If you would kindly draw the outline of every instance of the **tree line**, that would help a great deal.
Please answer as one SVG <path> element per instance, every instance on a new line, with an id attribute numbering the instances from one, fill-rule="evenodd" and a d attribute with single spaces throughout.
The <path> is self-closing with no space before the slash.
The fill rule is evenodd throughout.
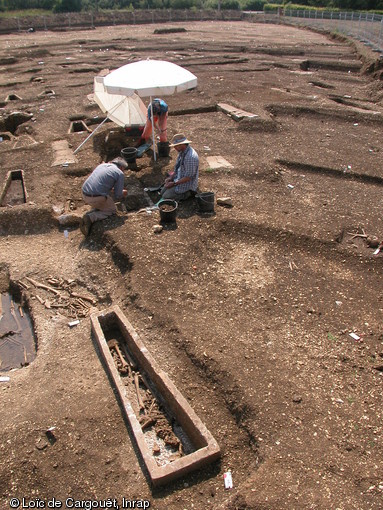
<path id="1" fill-rule="evenodd" d="M 285 0 L 273 0 L 273 5 L 266 0 L 0 0 L 0 11 L 4 12 L 11 11 L 30 11 L 37 10 L 55 12 L 74 12 L 106 10 L 164 9 L 198 9 L 246 10 L 255 11 L 272 10 L 276 6 L 289 7 Z M 295 9 L 299 7 L 317 9 L 358 11 L 383 11 L 383 0 L 300 0 L 299 6 L 294 5 Z"/>

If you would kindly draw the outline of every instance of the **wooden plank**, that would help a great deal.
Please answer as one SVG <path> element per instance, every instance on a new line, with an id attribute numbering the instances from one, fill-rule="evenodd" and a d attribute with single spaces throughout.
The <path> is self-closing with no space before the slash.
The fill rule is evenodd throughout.
<path id="1" fill-rule="evenodd" d="M 248 112 L 225 103 L 220 103 L 217 105 L 217 109 L 222 112 L 227 114 L 233 118 L 234 120 L 239 121 L 243 119 L 244 118 L 252 118 L 259 117 L 259 115 Z"/>

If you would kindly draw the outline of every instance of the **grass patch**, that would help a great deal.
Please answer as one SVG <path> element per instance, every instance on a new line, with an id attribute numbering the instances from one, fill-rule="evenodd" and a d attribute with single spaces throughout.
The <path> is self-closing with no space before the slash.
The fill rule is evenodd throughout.
<path id="1" fill-rule="evenodd" d="M 30 9 L 28 10 L 24 10 L 10 11 L 0 12 L 0 18 L 20 18 L 36 16 L 53 16 L 52 11 L 48 10 L 38 9 Z"/>

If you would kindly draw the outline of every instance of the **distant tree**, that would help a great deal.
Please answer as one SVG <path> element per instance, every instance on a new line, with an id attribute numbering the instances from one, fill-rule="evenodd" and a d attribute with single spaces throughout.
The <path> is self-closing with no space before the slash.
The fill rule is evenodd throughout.
<path id="1" fill-rule="evenodd" d="M 242 10 L 249 11 L 263 11 L 263 7 L 266 2 L 267 4 L 267 0 L 241 0 L 241 1 L 240 5 Z"/>
<path id="2" fill-rule="evenodd" d="M 165 2 L 164 0 L 152 0 L 152 3 L 151 8 L 154 9 L 161 9 L 169 6 L 169 2 Z"/>
<path id="3" fill-rule="evenodd" d="M 193 6 L 194 2 L 194 0 L 170 0 L 170 8 L 175 9 L 189 9 Z"/>
<path id="4" fill-rule="evenodd" d="M 220 8 L 223 10 L 240 10 L 240 5 L 239 0 L 220 0 Z M 218 9 L 218 0 L 208 0 L 205 4 L 206 9 L 207 8 L 214 9 Z"/>
<path id="5" fill-rule="evenodd" d="M 38 8 L 40 8 L 46 10 L 53 10 L 54 4 L 55 4 L 55 0 L 39 0 L 39 4 L 40 4 Z"/>
<path id="6" fill-rule="evenodd" d="M 328 4 L 328 8 L 336 8 L 344 10 L 357 10 L 364 11 L 375 10 L 379 10 L 383 5 L 383 0 L 331 0 Z"/>
<path id="7" fill-rule="evenodd" d="M 55 3 L 53 8 L 53 12 L 59 13 L 60 12 L 80 12 L 82 9 L 82 0 L 57 0 Z"/>

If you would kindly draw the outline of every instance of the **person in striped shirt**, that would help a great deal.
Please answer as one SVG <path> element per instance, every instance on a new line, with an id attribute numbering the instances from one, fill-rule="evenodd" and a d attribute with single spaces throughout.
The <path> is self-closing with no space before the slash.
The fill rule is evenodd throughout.
<path id="1" fill-rule="evenodd" d="M 198 187 L 199 169 L 199 158 L 197 153 L 190 145 L 192 142 L 183 134 L 175 134 L 169 147 L 174 147 L 178 154 L 174 171 L 166 180 L 160 192 L 163 199 L 173 199 L 177 201 L 185 200 L 190 197 L 195 195 Z"/>

